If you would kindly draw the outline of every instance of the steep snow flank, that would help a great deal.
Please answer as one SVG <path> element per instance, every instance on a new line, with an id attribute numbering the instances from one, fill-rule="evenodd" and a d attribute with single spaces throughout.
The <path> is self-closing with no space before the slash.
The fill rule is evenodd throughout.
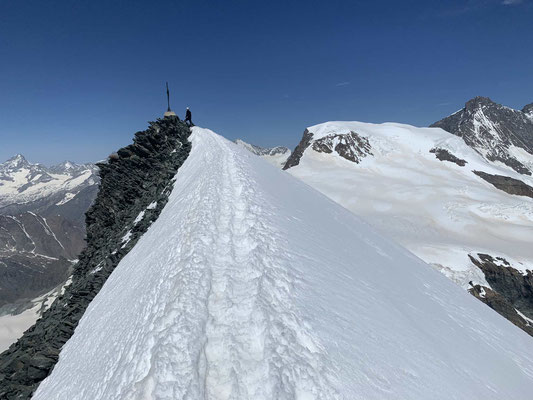
<path id="1" fill-rule="evenodd" d="M 523 270 L 533 267 L 533 255 L 530 240 L 533 223 L 533 200 L 510 195 L 493 187 L 475 175 L 473 170 L 514 177 L 533 186 L 533 180 L 510 169 L 487 161 L 465 144 L 463 140 L 439 128 L 419 128 L 407 125 L 390 123 L 376 124 L 357 122 L 329 122 L 307 128 L 312 135 L 312 140 L 299 161 L 299 165 L 289 168 L 289 172 L 365 219 L 380 231 L 396 240 L 427 262 L 433 264 L 464 288 L 468 288 L 470 281 L 488 286 L 481 271 L 471 263 L 468 254 L 481 252 L 504 257 L 516 268 Z M 314 150 L 313 143 L 325 137 L 347 134 L 354 131 L 369 141 L 371 155 L 365 157 L 358 163 L 351 162 L 334 153 L 328 154 Z M 440 161 L 431 150 L 437 148 L 467 162 L 464 167 L 449 161 Z"/>
<path id="2" fill-rule="evenodd" d="M 191 154 L 177 174 L 172 194 L 161 215 L 118 266 L 88 308 L 74 334 L 62 350 L 57 366 L 36 392 L 35 400 L 116 399 L 465 399 L 529 399 L 533 380 L 533 350 L 530 337 L 402 248 L 385 239 L 350 212 L 296 180 L 207 129 L 193 128 Z"/>

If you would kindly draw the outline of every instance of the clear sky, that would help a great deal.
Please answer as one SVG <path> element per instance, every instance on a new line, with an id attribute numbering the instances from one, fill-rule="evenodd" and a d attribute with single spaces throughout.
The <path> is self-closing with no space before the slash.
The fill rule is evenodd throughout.
<path id="1" fill-rule="evenodd" d="M 297 144 L 305 127 L 329 120 L 393 121 L 425 126 L 461 108 L 468 99 L 477 95 L 489 96 L 495 101 L 518 109 L 533 101 L 533 0 L 352 1 L 111 1 L 22 1 L 0 0 L 0 161 L 21 152 L 32 162 L 54 163 L 67 159 L 78 162 L 98 160 L 131 141 L 134 132 L 145 129 L 147 121 L 160 117 L 166 108 L 164 85 L 168 79 L 172 91 L 171 107 L 183 117 L 185 107 L 190 105 L 195 123 L 212 129 L 231 139 L 239 138 L 262 146 L 285 145 L 292 148 Z"/>

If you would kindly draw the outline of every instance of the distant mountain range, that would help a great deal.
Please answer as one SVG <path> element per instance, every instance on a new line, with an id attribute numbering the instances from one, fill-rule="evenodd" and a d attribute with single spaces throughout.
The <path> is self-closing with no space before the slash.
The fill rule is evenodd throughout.
<path id="1" fill-rule="evenodd" d="M 291 150 L 286 147 L 280 146 L 269 148 L 265 148 L 247 143 L 239 139 L 235 140 L 235 142 L 238 145 L 261 157 L 270 163 L 274 165 L 279 167 L 283 166 L 288 158 L 291 154 Z"/>
<path id="2" fill-rule="evenodd" d="M 99 180 L 97 167 L 92 164 L 79 165 L 68 161 L 51 167 L 30 163 L 20 154 L 0 164 L 0 266 L 0 318 L 16 315 L 33 306 L 33 299 L 40 296 L 65 282 L 69 275 L 72 264 L 85 245 L 85 224 L 84 215 L 97 194 Z M 20 329 L 29 327 L 23 325 Z"/>

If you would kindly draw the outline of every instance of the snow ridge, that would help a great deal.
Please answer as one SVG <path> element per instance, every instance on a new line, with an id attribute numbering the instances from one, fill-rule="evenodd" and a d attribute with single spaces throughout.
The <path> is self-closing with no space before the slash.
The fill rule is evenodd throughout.
<path id="1" fill-rule="evenodd" d="M 208 130 L 193 127 L 191 154 L 177 173 L 175 186 L 159 218 L 121 261 L 87 309 L 71 339 L 65 344 L 52 374 L 38 387 L 34 400 L 141 400 L 192 399 L 226 400 L 249 399 L 303 400 L 320 399 L 502 399 L 527 400 L 533 381 L 533 351 L 530 337 L 402 248 L 382 237 L 351 213 L 295 179 Z"/>
<path id="2" fill-rule="evenodd" d="M 184 178 L 177 193 L 173 192 L 180 204 L 188 204 L 178 215 L 161 215 L 162 220 L 169 218 L 184 222 L 168 227 L 166 234 L 181 245 L 169 254 L 172 259 L 155 262 L 154 268 L 165 270 L 165 281 L 155 281 L 160 275 L 147 274 L 143 282 L 128 282 L 133 291 L 141 284 L 156 288 L 142 296 L 120 319 L 125 325 L 130 318 L 150 327 L 149 334 L 142 337 L 135 335 L 122 342 L 123 332 L 110 332 L 121 358 L 134 365 L 133 371 L 119 368 L 121 360 L 105 354 L 105 388 L 87 387 L 72 398 L 71 385 L 63 381 L 54 385 L 52 380 L 44 381 L 34 399 L 47 398 L 43 393 L 54 393 L 56 399 L 247 399 L 339 398 L 329 381 L 329 366 L 322 347 L 303 322 L 291 298 L 291 290 L 297 277 L 290 274 L 285 249 L 281 249 L 279 235 L 266 221 L 275 211 L 267 208 L 261 194 L 254 189 L 253 178 L 246 173 L 242 158 L 249 156 L 231 152 L 223 139 L 212 133 L 193 136 L 193 148 L 197 147 L 178 174 L 178 179 Z M 75 334 L 65 347 L 65 353 L 74 355 L 78 342 L 88 340 Z M 119 291 L 124 283 L 111 275 L 104 289 Z M 88 318 L 99 305 L 96 299 L 87 311 Z M 138 254 L 140 266 L 148 255 Z M 160 244 L 153 243 L 157 252 L 164 252 Z M 204 165 L 216 165 L 220 168 L 205 170 Z M 136 384 L 128 386 L 132 374 Z M 93 364 L 88 370 L 101 369 Z M 84 331 L 83 319 L 78 329 Z M 84 369 L 88 366 L 82 362 L 78 366 Z M 62 371 L 59 364 L 53 372 Z"/>

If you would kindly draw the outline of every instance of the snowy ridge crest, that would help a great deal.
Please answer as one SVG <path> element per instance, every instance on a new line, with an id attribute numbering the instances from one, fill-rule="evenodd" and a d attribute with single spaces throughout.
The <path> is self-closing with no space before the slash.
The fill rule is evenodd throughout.
<path id="1" fill-rule="evenodd" d="M 379 235 L 351 213 L 308 187 L 208 130 L 193 127 L 191 153 L 176 175 L 174 188 L 159 218 L 118 266 L 88 308 L 72 338 L 67 342 L 51 375 L 42 383 L 33 399 L 79 400 L 84 399 L 257 399 L 434 399 L 509 398 L 527 400 L 533 380 L 533 355 L 528 336 L 402 248 Z"/>

